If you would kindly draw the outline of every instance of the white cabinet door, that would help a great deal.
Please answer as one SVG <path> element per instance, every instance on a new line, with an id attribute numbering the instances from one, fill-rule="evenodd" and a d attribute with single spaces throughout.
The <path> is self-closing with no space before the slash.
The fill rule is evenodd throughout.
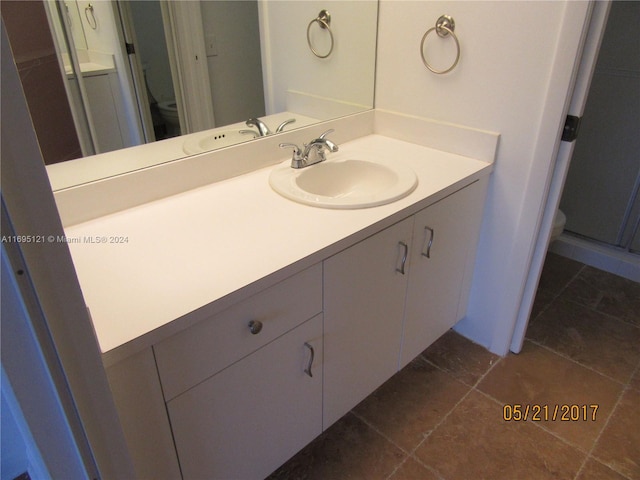
<path id="1" fill-rule="evenodd" d="M 319 434 L 322 429 L 322 314 L 311 319 L 195 387 L 172 400 L 167 404 L 181 468 L 184 479 L 263 479 Z"/>
<path id="2" fill-rule="evenodd" d="M 325 353 L 324 376 L 323 428 L 327 428 L 396 372 L 400 346 L 404 303 L 408 274 L 408 249 L 412 231 L 413 219 L 409 218 L 335 255 L 324 262 L 324 275 Z"/>
<path id="3" fill-rule="evenodd" d="M 466 286 L 473 267 L 473 262 L 477 240 L 485 189 L 485 182 L 476 182 L 470 185 L 416 214 L 411 255 L 411 269 L 405 311 L 400 369 L 407 364 L 456 323 L 465 312 L 468 290 Z M 459 309 L 461 303 L 465 304 Z"/>

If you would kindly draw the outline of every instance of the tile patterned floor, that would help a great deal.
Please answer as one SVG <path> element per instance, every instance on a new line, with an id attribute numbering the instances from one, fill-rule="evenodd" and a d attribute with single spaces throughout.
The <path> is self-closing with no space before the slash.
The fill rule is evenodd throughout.
<path id="1" fill-rule="evenodd" d="M 522 352 L 501 358 L 450 331 L 272 475 L 269 480 L 354 480 L 557 479 L 594 480 L 615 479 L 640 480 L 640 285 L 553 254 L 548 254 Z M 527 421 L 504 421 L 504 405 L 530 406 Z M 544 420 L 545 414 L 552 418 L 555 405 L 586 405 L 586 408 L 570 407 L 565 413 L 569 421 L 560 421 L 563 412 L 560 406 L 555 419 Z M 537 412 L 541 421 L 531 421 L 534 405 L 548 406 L 550 410 Z M 506 414 L 517 415 L 517 410 L 506 408 Z"/>

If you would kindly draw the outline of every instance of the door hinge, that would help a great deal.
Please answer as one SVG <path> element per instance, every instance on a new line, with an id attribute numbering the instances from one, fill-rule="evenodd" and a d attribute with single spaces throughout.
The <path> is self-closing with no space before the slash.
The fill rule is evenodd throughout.
<path id="1" fill-rule="evenodd" d="M 581 118 L 576 116 L 567 115 L 561 139 L 562 141 L 571 142 L 575 141 L 578 135 Z"/>
<path id="2" fill-rule="evenodd" d="M 125 43 L 126 51 L 126 52 L 128 55 L 135 54 L 135 47 L 133 43 Z"/>

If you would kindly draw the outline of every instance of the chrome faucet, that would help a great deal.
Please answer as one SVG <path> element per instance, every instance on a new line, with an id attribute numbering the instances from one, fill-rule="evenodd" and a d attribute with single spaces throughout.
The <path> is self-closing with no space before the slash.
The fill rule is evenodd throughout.
<path id="1" fill-rule="evenodd" d="M 272 133 L 268 127 L 263 121 L 258 118 L 251 118 L 246 121 L 246 125 L 250 127 L 252 127 L 252 126 L 257 128 L 260 136 L 266 136 L 272 134 Z"/>
<path id="2" fill-rule="evenodd" d="M 251 118 L 246 121 L 246 125 L 250 127 L 256 127 L 260 136 L 265 136 L 273 134 L 266 124 L 258 118 Z M 283 131 L 284 127 L 289 124 L 293 123 L 297 120 L 293 119 L 288 119 L 281 123 L 276 129 L 275 133 L 279 133 Z M 246 130 L 241 130 L 241 133 L 245 133 L 252 132 Z"/>
<path id="3" fill-rule="evenodd" d="M 295 144 L 291 143 L 283 143 L 279 144 L 280 148 L 293 147 L 293 154 L 291 163 L 291 167 L 297 169 L 306 167 L 326 160 L 326 151 L 335 152 L 339 150 L 338 146 L 326 138 L 328 134 L 333 132 L 334 130 L 330 129 L 315 139 L 306 144 L 301 148 Z"/>

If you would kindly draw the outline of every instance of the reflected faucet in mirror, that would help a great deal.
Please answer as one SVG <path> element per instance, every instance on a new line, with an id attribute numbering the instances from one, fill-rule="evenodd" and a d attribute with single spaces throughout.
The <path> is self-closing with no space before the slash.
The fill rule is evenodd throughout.
<path id="1" fill-rule="evenodd" d="M 272 135 L 273 133 L 263 121 L 258 118 L 251 118 L 246 121 L 246 125 L 250 127 L 256 127 L 258 130 L 259 136 L 263 136 Z M 296 122 L 296 118 L 292 118 L 284 121 L 276 128 L 275 133 L 279 133 L 284 131 L 284 127 L 288 125 Z M 242 130 L 241 133 L 245 133 Z"/>

